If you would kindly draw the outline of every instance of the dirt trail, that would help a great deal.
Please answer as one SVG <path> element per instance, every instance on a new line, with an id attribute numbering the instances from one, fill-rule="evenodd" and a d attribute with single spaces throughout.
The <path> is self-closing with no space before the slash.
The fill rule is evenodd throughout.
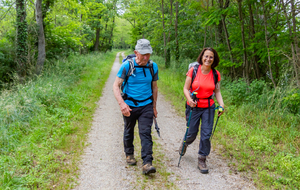
<path id="1" fill-rule="evenodd" d="M 113 95 L 112 86 L 119 68 L 119 53 L 115 61 L 109 78 L 103 91 L 103 94 L 98 103 L 99 106 L 95 113 L 92 127 L 88 139 L 89 146 L 85 150 L 80 168 L 79 185 L 75 188 L 76 190 L 89 189 L 134 189 L 136 182 L 136 176 L 141 174 L 140 167 L 136 170 L 126 166 L 122 140 L 123 136 L 123 121 L 119 107 Z M 180 168 L 177 167 L 179 156 L 178 149 L 186 129 L 186 123 L 184 118 L 179 116 L 172 107 L 164 98 L 161 94 L 159 94 L 157 107 L 158 113 L 157 121 L 160 128 L 162 138 L 155 141 L 160 144 L 166 157 L 163 161 L 171 175 L 169 179 L 180 189 L 255 189 L 254 185 L 246 179 L 242 178 L 238 173 L 234 174 L 230 174 L 226 162 L 217 155 L 213 150 L 208 158 L 209 174 L 205 175 L 201 174 L 197 168 L 197 155 L 199 143 L 199 136 L 193 144 L 189 146 L 185 155 L 181 158 Z M 153 189 L 158 189 L 161 187 L 153 187 Z"/>

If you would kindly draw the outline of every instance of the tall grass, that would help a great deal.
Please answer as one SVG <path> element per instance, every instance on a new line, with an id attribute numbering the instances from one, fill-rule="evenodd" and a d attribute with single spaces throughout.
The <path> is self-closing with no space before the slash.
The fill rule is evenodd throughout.
<path id="1" fill-rule="evenodd" d="M 231 82 L 222 76 L 221 86 L 221 90 L 226 107 L 226 111 L 219 120 L 213 141 L 214 147 L 218 144 L 222 147 L 218 149 L 220 153 L 230 159 L 229 165 L 231 165 L 233 171 L 237 170 L 246 173 L 253 178 L 258 188 L 267 189 L 300 189 L 300 155 L 299 157 L 300 146 L 300 90 L 292 86 L 280 87 L 273 89 L 269 88 L 268 84 L 262 81 L 253 81 L 249 86 L 242 80 Z M 182 116 L 184 112 L 185 99 L 183 93 L 183 87 L 185 79 L 185 74 L 188 68 L 188 63 L 193 62 L 190 60 L 182 60 L 180 68 L 175 68 L 165 69 L 163 63 L 163 59 L 159 57 L 153 56 L 150 58 L 159 64 L 159 91 L 164 93 Z"/>
<path id="2" fill-rule="evenodd" d="M 116 52 L 112 52 L 105 54 L 99 54 L 80 56 L 75 55 L 71 56 L 67 59 L 59 60 L 51 64 L 47 65 L 42 75 L 28 82 L 24 85 L 17 85 L 10 90 L 2 91 L 0 98 L 0 149 L 1 153 L 0 160 L 0 189 L 69 189 L 72 185 L 74 180 L 72 176 L 76 170 L 76 160 L 82 149 L 85 136 L 90 126 L 91 118 L 96 105 L 95 103 L 101 94 L 101 90 L 105 82 L 109 75 L 111 67 L 115 58 Z"/>

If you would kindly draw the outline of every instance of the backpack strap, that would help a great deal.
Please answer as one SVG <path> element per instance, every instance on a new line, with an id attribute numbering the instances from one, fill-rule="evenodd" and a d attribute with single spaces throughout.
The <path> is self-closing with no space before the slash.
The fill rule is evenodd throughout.
<path id="1" fill-rule="evenodd" d="M 129 76 L 131 76 L 133 73 L 135 69 L 134 66 L 134 62 L 132 58 L 128 58 L 130 55 L 128 55 L 126 59 L 127 59 L 127 60 L 129 63 L 129 69 L 126 76 L 124 80 L 124 82 L 121 87 L 121 91 L 123 92 L 125 86 L 128 80 Z"/>
<path id="2" fill-rule="evenodd" d="M 139 102 L 143 102 L 150 99 L 153 100 L 153 95 L 143 100 L 137 100 L 127 96 L 128 95 L 123 92 L 125 86 L 127 82 L 129 77 L 132 75 L 134 75 L 133 73 L 136 67 L 139 68 L 149 68 L 152 78 L 151 85 L 151 89 L 153 93 L 152 87 L 154 75 L 153 62 L 154 61 L 150 60 L 148 61 L 149 65 L 147 66 L 135 66 L 134 63 L 133 59 L 129 57 L 130 55 L 126 58 L 129 63 L 129 69 L 126 76 L 124 80 L 124 82 L 121 87 L 121 96 L 122 96 L 124 100 L 131 100 L 137 107 L 138 103 Z M 144 73 L 145 75 L 145 70 Z"/>
<path id="3" fill-rule="evenodd" d="M 193 70 L 192 79 L 191 86 L 194 81 L 195 77 L 196 77 L 199 66 L 199 64 L 197 64 L 193 66 L 194 69 Z"/>
<path id="4" fill-rule="evenodd" d="M 192 64 L 193 70 L 192 79 L 190 87 L 190 92 L 192 92 L 192 85 L 194 81 L 197 74 L 198 69 L 199 67 L 199 63 L 197 64 L 192 63 L 193 65 Z"/>
<path id="5" fill-rule="evenodd" d="M 218 74 L 216 70 L 214 69 L 212 69 L 213 73 L 214 81 L 215 87 L 218 81 Z"/>

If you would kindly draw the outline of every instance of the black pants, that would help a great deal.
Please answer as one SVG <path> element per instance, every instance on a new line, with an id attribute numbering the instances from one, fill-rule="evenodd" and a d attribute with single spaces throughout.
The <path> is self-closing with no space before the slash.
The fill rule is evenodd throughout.
<path id="1" fill-rule="evenodd" d="M 215 104 L 214 104 L 209 108 L 200 108 L 196 107 L 194 108 L 193 109 L 189 126 L 186 142 L 187 145 L 191 144 L 196 138 L 197 134 L 199 130 L 200 118 L 201 120 L 201 126 L 200 139 L 199 150 L 198 154 L 204 156 L 208 156 L 210 152 L 211 148 L 210 137 L 212 133 L 214 117 L 214 112 Z M 188 123 L 188 121 L 190 114 L 191 107 L 187 105 L 186 114 L 186 119 Z"/>
<path id="2" fill-rule="evenodd" d="M 124 149 L 126 155 L 130 155 L 134 154 L 134 147 L 133 143 L 134 137 L 134 128 L 136 124 L 136 121 L 138 121 L 139 137 L 140 135 L 142 149 L 141 151 L 141 155 L 144 164 L 149 163 L 153 164 L 152 163 L 153 158 L 152 155 L 153 154 L 152 149 L 153 145 L 151 133 L 151 129 L 153 122 L 153 115 L 154 117 L 153 107 L 152 103 L 145 106 L 139 107 L 129 107 L 132 109 L 131 113 L 132 114 L 128 117 L 123 116 L 124 122 L 124 137 L 123 135 Z"/>

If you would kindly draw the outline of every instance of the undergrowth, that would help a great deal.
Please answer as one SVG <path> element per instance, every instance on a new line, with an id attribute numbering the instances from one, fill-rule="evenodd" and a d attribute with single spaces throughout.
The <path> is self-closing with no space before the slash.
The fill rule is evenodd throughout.
<path id="1" fill-rule="evenodd" d="M 1 154 L 0 159 L 0 189 L 70 189 L 75 182 L 74 174 L 77 169 L 78 156 L 81 152 L 84 146 L 85 135 L 90 127 L 93 113 L 96 106 L 96 102 L 101 94 L 103 85 L 108 77 L 117 52 L 111 52 L 106 54 L 96 54 L 81 56 L 77 55 L 73 55 L 66 59 L 59 60 L 47 65 L 44 70 L 42 75 L 24 84 L 15 85 L 12 89 L 2 91 L 0 97 L 0 150 Z"/>

